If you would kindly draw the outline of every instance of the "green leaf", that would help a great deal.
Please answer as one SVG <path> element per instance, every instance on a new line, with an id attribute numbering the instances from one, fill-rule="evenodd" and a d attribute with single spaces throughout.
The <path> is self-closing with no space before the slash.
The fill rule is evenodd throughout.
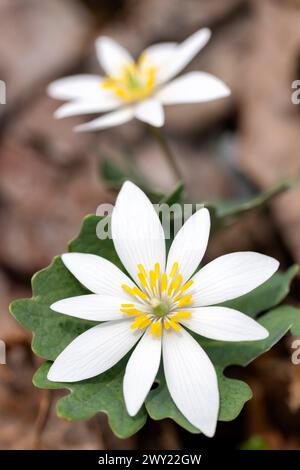
<path id="1" fill-rule="evenodd" d="M 253 435 L 248 439 L 240 446 L 240 450 L 270 450 L 266 441 L 262 436 L 257 435 Z"/>
<path id="2" fill-rule="evenodd" d="M 215 231 L 225 226 L 227 226 L 235 222 L 240 216 L 257 208 L 263 207 L 275 197 L 283 192 L 284 192 L 294 187 L 295 182 L 291 180 L 284 180 L 272 186 L 268 189 L 254 196 L 243 201 L 239 200 L 225 200 L 205 203 L 205 207 L 209 209 L 211 214 L 213 231 Z"/>
<path id="3" fill-rule="evenodd" d="M 166 387 L 162 371 L 157 377 L 158 386 L 149 393 L 145 405 L 135 418 L 129 417 L 124 406 L 122 391 L 122 381 L 126 362 L 126 358 L 109 371 L 92 379 L 72 384 L 53 383 L 47 380 L 47 373 L 50 363 L 44 363 L 34 376 L 34 383 L 39 387 L 45 388 L 68 389 L 70 394 L 58 400 L 57 407 L 58 415 L 67 419 L 86 419 L 101 411 L 106 412 L 112 430 L 120 437 L 128 437 L 142 427 L 148 414 L 154 419 L 169 417 L 191 432 L 198 432 L 182 415 L 175 406 Z M 95 324 L 94 323 L 59 314 L 50 310 L 50 305 L 59 299 L 88 293 L 65 267 L 58 256 L 49 267 L 36 274 L 32 281 L 33 295 L 32 299 L 16 300 L 11 306 L 11 312 L 19 322 L 33 332 L 32 348 L 37 355 L 52 362 L 57 356 L 74 338 Z M 259 317 L 259 321 L 269 329 L 271 335 L 264 341 L 236 343 L 217 342 L 193 335 L 208 354 L 217 369 L 220 392 L 220 420 L 228 421 L 233 419 L 238 415 L 244 404 L 251 396 L 251 392 L 247 384 L 239 380 L 227 378 L 224 374 L 226 367 L 233 364 L 245 365 L 272 346 L 291 328 L 294 334 L 300 334 L 300 309 L 288 307 L 280 307 Z M 298 270 L 294 267 L 284 273 L 279 273 L 253 293 L 236 300 L 229 304 L 255 317 L 260 313 L 277 305 L 289 290 L 289 285 Z M 69 251 L 74 252 L 94 253 L 112 261 L 121 268 L 121 264 L 110 239 L 100 240 L 96 234 L 97 225 L 106 219 L 94 215 L 85 217 L 79 236 L 69 244 Z M 181 197 L 182 192 L 178 190 L 175 197 Z"/>
<path id="4" fill-rule="evenodd" d="M 222 369 L 216 367 L 216 369 L 220 394 L 220 408 L 219 421 L 231 421 L 237 417 L 245 403 L 247 401 L 253 396 L 250 387 L 245 383 L 235 379 L 231 379 L 224 376 Z M 190 432 L 195 433 L 199 433 L 199 430 L 192 425 L 182 414 L 175 405 L 169 393 L 162 370 L 160 372 L 157 380 L 158 386 L 150 392 L 146 400 L 146 407 L 149 414 L 152 419 L 157 420 L 168 418 L 173 419 L 176 423 Z"/>
<path id="5" fill-rule="evenodd" d="M 179 183 L 173 192 L 166 196 L 161 199 L 160 203 L 162 204 L 166 204 L 170 206 L 174 204 L 180 204 L 184 202 L 184 197 L 185 189 L 183 183 Z"/>
<path id="6" fill-rule="evenodd" d="M 150 198 L 153 203 L 158 203 L 161 199 L 165 197 L 160 191 L 154 191 L 151 184 L 149 182 L 138 170 L 136 165 L 133 160 L 132 156 L 125 153 L 123 155 L 126 164 L 126 168 L 124 169 L 113 163 L 111 159 L 102 159 L 100 165 L 100 172 L 102 177 L 110 189 L 119 190 L 124 182 L 127 180 L 129 180 L 138 185 Z"/>
<path id="7" fill-rule="evenodd" d="M 210 340 L 193 334 L 195 338 L 204 349 L 216 367 L 218 378 L 220 394 L 220 411 L 219 420 L 224 421 L 229 421 L 235 418 L 241 410 L 245 402 L 251 398 L 251 392 L 248 386 L 244 382 L 233 379 L 226 378 L 223 374 L 224 369 L 231 365 L 237 365 L 246 366 L 257 357 L 267 351 L 283 337 L 290 329 L 294 335 L 300 335 L 300 309 L 284 306 L 269 312 L 260 318 L 259 322 L 269 330 L 269 337 L 262 341 L 244 342 L 234 342 L 234 343 Z M 149 414 L 153 419 L 171 418 L 176 422 L 186 429 L 192 432 L 199 432 L 188 423 L 176 407 L 171 398 L 167 389 L 165 381 L 160 380 L 157 388 L 151 391 L 146 400 L 146 407 Z"/>
<path id="8" fill-rule="evenodd" d="M 100 167 L 100 171 L 103 178 L 110 187 L 114 189 L 119 189 L 124 181 L 126 181 L 127 177 L 126 172 L 118 166 L 111 161 L 111 159 L 104 159 L 101 163 Z"/>
<path id="9" fill-rule="evenodd" d="M 72 393 L 60 399 L 57 404 L 57 416 L 71 420 L 79 420 L 88 419 L 94 416 L 98 411 L 103 411 L 107 414 L 110 427 L 118 437 L 125 438 L 134 434 L 146 423 L 146 414 L 143 409 L 133 418 L 127 414 L 122 392 L 122 386 L 123 374 L 126 363 L 126 359 L 124 359 L 108 371 L 95 378 L 71 384 L 54 383 L 47 380 L 47 376 L 51 363 L 47 362 L 42 365 L 34 375 L 33 382 L 39 388 L 57 389 L 66 388 Z"/>

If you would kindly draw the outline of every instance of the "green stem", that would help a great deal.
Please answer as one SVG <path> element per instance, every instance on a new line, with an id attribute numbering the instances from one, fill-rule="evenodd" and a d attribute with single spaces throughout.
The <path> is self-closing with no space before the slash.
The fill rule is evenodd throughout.
<path id="1" fill-rule="evenodd" d="M 164 135 L 159 128 L 149 125 L 148 128 L 151 134 L 157 142 L 161 149 L 165 157 L 175 176 L 179 181 L 183 181 L 182 175 L 174 155 Z"/>

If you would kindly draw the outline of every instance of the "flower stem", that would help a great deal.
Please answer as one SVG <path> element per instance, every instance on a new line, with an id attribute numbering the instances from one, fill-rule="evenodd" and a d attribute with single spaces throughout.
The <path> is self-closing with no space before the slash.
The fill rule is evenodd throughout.
<path id="1" fill-rule="evenodd" d="M 35 423 L 33 449 L 39 449 L 41 445 L 42 434 L 47 424 L 50 412 L 52 401 L 53 393 L 49 390 L 43 390 L 41 393 L 41 397 L 38 412 L 37 418 Z"/>
<path id="2" fill-rule="evenodd" d="M 177 180 L 181 181 L 183 180 L 182 175 L 174 155 L 164 135 L 159 128 L 149 125 L 148 126 L 149 131 L 159 145 L 168 163 L 168 164 L 172 169 L 173 173 L 175 176 Z"/>

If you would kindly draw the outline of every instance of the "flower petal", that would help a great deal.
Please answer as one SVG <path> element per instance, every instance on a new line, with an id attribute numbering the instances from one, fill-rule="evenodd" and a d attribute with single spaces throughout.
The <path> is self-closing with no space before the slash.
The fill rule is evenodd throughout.
<path id="1" fill-rule="evenodd" d="M 267 330 L 257 322 L 248 316 L 231 308 L 214 306 L 210 307 L 196 308 L 191 309 L 193 315 L 189 318 L 180 322 L 194 332 L 208 338 L 224 341 L 248 341 L 261 340 L 267 338 L 269 334 Z"/>
<path id="2" fill-rule="evenodd" d="M 202 28 L 189 37 L 184 41 L 176 47 L 176 51 L 171 57 L 169 61 L 158 71 L 157 81 L 160 83 L 166 82 L 175 76 L 183 69 L 187 66 L 187 65 L 195 56 L 206 44 L 209 40 L 211 35 L 211 31 L 207 28 Z"/>
<path id="3" fill-rule="evenodd" d="M 59 313 L 83 319 L 94 321 L 109 321 L 123 319 L 128 319 L 128 315 L 121 312 L 120 308 L 122 304 L 128 304 L 128 299 L 125 295 L 122 298 L 93 294 L 84 295 L 72 297 L 60 300 L 54 303 L 50 307 L 51 309 Z M 142 307 L 135 302 L 135 308 Z"/>
<path id="4" fill-rule="evenodd" d="M 102 36 L 97 39 L 95 43 L 98 59 L 100 64 L 106 73 L 110 76 L 117 76 L 122 73 L 122 69 L 132 63 L 133 63 L 133 59 L 129 52 L 114 40 L 106 36 Z"/>
<path id="5" fill-rule="evenodd" d="M 75 126 L 74 130 L 78 132 L 100 130 L 98 129 L 103 129 L 123 124 L 131 120 L 134 116 L 134 111 L 132 107 L 127 107 L 113 112 L 105 115 L 81 125 Z"/>
<path id="6" fill-rule="evenodd" d="M 165 105 L 188 103 L 205 102 L 225 97 L 230 95 L 230 91 L 224 82 L 215 77 L 214 76 L 204 72 L 191 72 L 174 80 L 162 88 L 155 96 Z"/>
<path id="7" fill-rule="evenodd" d="M 158 216 L 153 206 L 142 190 L 128 180 L 123 186 L 117 199 L 115 207 L 112 214 L 112 236 L 116 250 L 125 268 L 137 283 L 139 283 L 138 274 L 138 265 L 142 264 L 147 271 L 154 268 L 155 263 L 159 263 L 162 271 L 165 267 L 165 242 L 163 229 Z"/>
<path id="8" fill-rule="evenodd" d="M 176 47 L 179 45 L 175 42 L 164 42 L 162 43 L 158 43 L 150 46 L 143 51 L 142 55 L 145 59 L 146 65 L 152 65 L 157 69 L 163 66 L 170 61 L 176 51 Z"/>
<path id="9" fill-rule="evenodd" d="M 136 415 L 144 402 L 147 395 L 154 381 L 159 368 L 161 353 L 161 339 L 151 334 L 149 329 L 148 329 L 132 353 L 127 365 L 124 378 L 123 387 L 123 392 L 127 410 L 130 416 Z"/>
<path id="10" fill-rule="evenodd" d="M 135 117 L 140 120 L 149 124 L 156 127 L 161 127 L 164 123 L 164 113 L 163 108 L 161 104 L 158 100 L 152 99 L 148 99 L 141 102 L 136 106 L 135 111 Z"/>
<path id="11" fill-rule="evenodd" d="M 57 382 L 75 382 L 83 380 L 99 375 L 114 366 L 122 357 L 126 355 L 135 344 L 144 332 L 140 330 L 133 331 L 130 327 L 130 320 L 119 321 L 103 323 L 88 330 L 79 336 L 69 344 L 55 360 L 48 373 L 48 379 Z"/>
<path id="12" fill-rule="evenodd" d="M 194 283 L 190 291 L 193 295 L 194 306 L 206 306 L 216 304 L 239 297 L 251 291 L 262 284 L 276 272 L 279 266 L 279 262 L 273 258 L 268 256 L 253 252 L 237 252 L 222 256 L 212 261 L 197 272 L 193 279 Z"/>
<path id="13" fill-rule="evenodd" d="M 56 118 L 63 118 L 77 115 L 94 113 L 98 113 L 112 110 L 122 105 L 122 102 L 118 99 L 114 97 L 110 96 L 106 96 L 101 99 L 89 99 L 73 101 L 65 104 L 58 108 L 54 114 Z"/>
<path id="14" fill-rule="evenodd" d="M 165 375 L 168 388 L 172 398 L 178 408 L 188 421 L 210 438 L 214 435 L 217 421 L 219 406 L 219 393 L 216 373 L 213 365 L 207 355 L 194 338 L 182 328 L 178 332 L 165 330 L 163 337 L 163 359 Z"/>
<path id="15" fill-rule="evenodd" d="M 70 272 L 75 276 L 77 280 L 93 293 L 120 298 L 127 298 L 127 296 L 122 288 L 122 284 L 126 284 L 133 288 L 134 285 L 130 279 L 117 267 L 112 263 L 104 258 L 93 254 L 75 253 L 67 253 L 62 255 L 62 261 Z"/>
<path id="16" fill-rule="evenodd" d="M 167 263 L 167 272 L 171 271 L 173 265 L 176 261 L 179 266 L 179 271 L 183 277 L 183 281 L 186 282 L 193 274 L 199 265 L 205 253 L 208 241 L 210 229 L 210 218 L 209 211 L 205 208 L 199 210 L 188 219 L 183 226 L 177 233 L 169 251 Z"/>
<path id="17" fill-rule="evenodd" d="M 47 89 L 48 93 L 52 98 L 64 100 L 73 99 L 94 98 L 105 96 L 109 94 L 108 90 L 104 90 L 101 86 L 103 79 L 104 78 L 97 75 L 83 74 L 62 78 L 55 81 L 50 84 Z"/>

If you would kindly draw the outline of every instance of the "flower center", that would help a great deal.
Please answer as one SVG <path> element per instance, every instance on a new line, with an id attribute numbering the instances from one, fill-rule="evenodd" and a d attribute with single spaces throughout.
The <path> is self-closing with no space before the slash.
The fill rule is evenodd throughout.
<path id="1" fill-rule="evenodd" d="M 158 317 L 162 317 L 166 316 L 169 312 L 170 311 L 169 307 L 167 303 L 160 300 L 156 298 L 155 298 L 151 300 L 152 313 L 156 316 Z"/>
<path id="2" fill-rule="evenodd" d="M 136 63 L 132 62 L 124 67 L 119 76 L 108 76 L 101 84 L 102 87 L 106 89 L 110 89 L 116 96 L 126 102 L 135 102 L 140 101 L 151 95 L 152 92 L 155 86 L 156 76 L 156 70 L 146 54 L 144 52 L 140 57 Z"/>
<path id="3" fill-rule="evenodd" d="M 123 284 L 122 287 L 125 292 L 130 295 L 132 299 L 132 303 L 121 304 L 120 311 L 133 317 L 133 322 L 131 328 L 143 329 L 150 326 L 150 333 L 158 337 L 161 336 L 163 328 L 178 330 L 180 329 L 180 320 L 191 317 L 191 312 L 186 310 L 193 304 L 192 298 L 192 294 L 187 292 L 193 283 L 192 279 L 183 284 L 183 278 L 179 271 L 179 267 L 176 261 L 169 273 L 162 272 L 159 263 L 155 264 L 153 269 L 148 272 L 140 263 L 138 266 L 138 277 L 140 282 L 141 288 L 136 286 L 132 287 Z"/>

